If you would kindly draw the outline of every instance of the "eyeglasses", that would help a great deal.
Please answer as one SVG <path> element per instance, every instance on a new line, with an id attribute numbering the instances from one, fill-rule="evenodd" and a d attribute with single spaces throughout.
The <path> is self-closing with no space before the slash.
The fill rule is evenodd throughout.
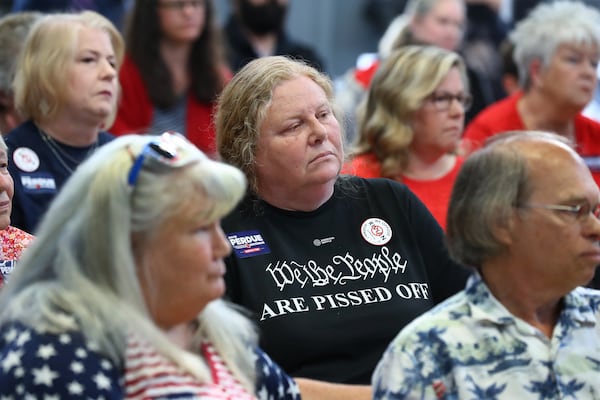
<path id="1" fill-rule="evenodd" d="M 184 10 L 188 5 L 196 9 L 204 6 L 205 0 L 171 0 L 167 1 L 163 1 L 158 3 L 159 7 L 171 10 L 175 10 L 180 11 Z"/>
<path id="2" fill-rule="evenodd" d="M 178 153 L 178 148 L 185 146 L 185 139 L 181 134 L 174 132 L 165 132 L 157 138 L 146 144 L 139 155 L 135 159 L 128 175 L 128 186 L 134 187 L 138 179 L 141 170 L 147 157 L 153 159 L 164 165 L 175 167 L 185 165 L 197 158 L 186 160 L 182 160 Z"/>
<path id="3" fill-rule="evenodd" d="M 450 107 L 453 100 L 456 100 L 462 106 L 463 110 L 467 111 L 471 107 L 473 100 L 472 96 L 469 94 L 453 94 L 443 92 L 445 93 L 434 93 L 430 95 L 427 99 L 433 104 L 436 110 L 441 111 L 447 111 Z"/>
<path id="4" fill-rule="evenodd" d="M 566 213 L 572 216 L 576 220 L 581 222 L 586 220 L 586 219 L 590 214 L 596 219 L 600 219 L 600 203 L 593 206 L 586 202 L 581 204 L 573 205 L 567 205 L 545 204 L 539 204 L 531 203 L 520 206 L 526 208 L 539 208 L 551 210 Z"/>

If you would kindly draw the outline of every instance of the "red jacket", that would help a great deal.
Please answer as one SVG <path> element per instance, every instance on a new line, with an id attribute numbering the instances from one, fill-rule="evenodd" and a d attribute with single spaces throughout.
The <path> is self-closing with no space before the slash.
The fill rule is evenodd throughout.
<path id="1" fill-rule="evenodd" d="M 154 108 L 138 69 L 132 60 L 126 55 L 120 71 L 121 97 L 119 104 L 117 116 L 113 125 L 108 131 L 118 136 L 129 133 L 146 133 L 150 127 L 152 121 Z M 208 155 L 212 156 L 216 154 L 215 131 L 212 117 L 214 103 L 204 103 L 197 100 L 195 96 L 190 93 L 187 102 L 186 135 L 189 140 Z M 223 72 L 229 80 L 232 74 L 228 70 Z"/>

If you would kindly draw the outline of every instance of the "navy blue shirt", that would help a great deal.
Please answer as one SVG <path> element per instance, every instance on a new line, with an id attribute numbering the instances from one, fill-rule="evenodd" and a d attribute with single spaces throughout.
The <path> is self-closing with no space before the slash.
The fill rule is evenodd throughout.
<path id="1" fill-rule="evenodd" d="M 5 139 L 8 146 L 8 169 L 14 181 L 14 193 L 11 217 L 11 225 L 17 227 L 30 233 L 34 232 L 41 218 L 56 195 L 76 167 L 100 145 L 107 143 L 115 137 L 103 131 L 99 134 L 97 143 L 88 147 L 75 147 L 66 145 L 54 140 L 50 143 L 44 139 L 43 135 L 35 124 L 31 120 L 23 123 L 8 133 Z"/>

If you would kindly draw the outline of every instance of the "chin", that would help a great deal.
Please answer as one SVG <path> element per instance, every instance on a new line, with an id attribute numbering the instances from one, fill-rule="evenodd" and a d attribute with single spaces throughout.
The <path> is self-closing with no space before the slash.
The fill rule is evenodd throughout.
<path id="1" fill-rule="evenodd" d="M 0 230 L 4 230 L 8 228 L 10 224 L 10 217 L 6 216 L 0 216 Z"/>

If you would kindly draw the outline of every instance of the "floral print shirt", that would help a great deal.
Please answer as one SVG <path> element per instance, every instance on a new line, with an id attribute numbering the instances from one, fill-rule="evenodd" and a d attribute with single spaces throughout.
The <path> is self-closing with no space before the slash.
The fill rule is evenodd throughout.
<path id="1" fill-rule="evenodd" d="M 32 242 L 34 236 L 15 227 L 10 226 L 0 232 L 0 287 L 1 287 L 15 267 L 17 261 L 21 256 L 22 251 Z"/>
<path id="2" fill-rule="evenodd" d="M 419 317 L 401 331 L 387 349 L 373 376 L 374 399 L 443 399 L 447 400 L 500 399 L 600 399 L 600 291 L 586 288 L 577 288 L 564 297 L 564 306 L 551 338 L 524 321 L 512 315 L 491 293 L 477 273 L 469 279 L 465 290 L 450 298 L 429 312 Z"/>

